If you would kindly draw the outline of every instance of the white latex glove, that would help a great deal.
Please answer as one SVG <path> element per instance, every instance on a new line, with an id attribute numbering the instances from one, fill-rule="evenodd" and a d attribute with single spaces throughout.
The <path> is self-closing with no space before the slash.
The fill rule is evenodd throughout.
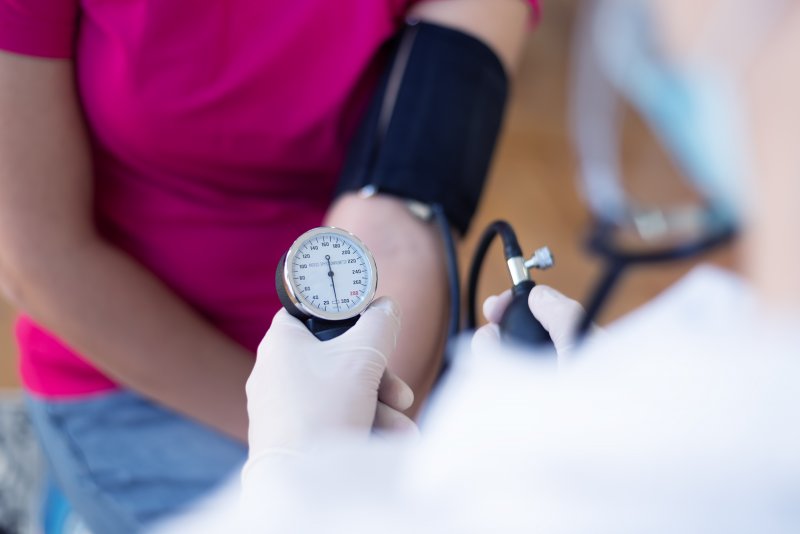
<path id="1" fill-rule="evenodd" d="M 298 453 L 308 450 L 321 438 L 343 433 L 362 435 L 366 439 L 374 428 L 380 430 L 392 429 L 416 431 L 416 425 L 401 412 L 412 405 L 414 397 L 410 387 L 387 369 L 388 358 L 395 348 L 400 325 L 398 309 L 394 302 L 385 297 L 375 301 L 349 331 L 330 341 L 321 342 L 299 321 L 283 309 L 278 312 L 258 349 L 256 364 L 246 386 L 248 401 L 250 459 L 272 454 Z"/>
<path id="2" fill-rule="evenodd" d="M 531 291 L 528 298 L 528 304 L 534 316 L 548 332 L 552 338 L 560 363 L 568 358 L 574 347 L 574 338 L 575 330 L 584 313 L 582 306 L 576 301 L 567 297 L 551 287 L 544 285 L 537 285 Z M 489 323 L 476 331 L 472 341 L 473 350 L 480 352 L 494 349 L 500 342 L 499 323 L 505 310 L 511 301 L 511 291 L 507 290 L 499 295 L 493 295 L 487 298 L 483 305 L 483 314 Z"/>

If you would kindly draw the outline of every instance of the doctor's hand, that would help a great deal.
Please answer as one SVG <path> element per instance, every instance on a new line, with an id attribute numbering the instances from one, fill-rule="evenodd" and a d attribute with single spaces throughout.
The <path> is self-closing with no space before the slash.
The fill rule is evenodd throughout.
<path id="1" fill-rule="evenodd" d="M 256 364 L 246 386 L 248 401 L 250 458 L 277 453 L 296 453 L 308 450 L 321 438 L 344 433 L 360 435 L 366 439 L 372 431 L 401 430 L 417 431 L 415 424 L 401 412 L 412 405 L 414 396 L 410 388 L 387 368 L 388 359 L 395 348 L 400 326 L 397 305 L 386 297 L 374 302 L 351 329 L 330 341 L 321 342 L 299 321 L 283 309 L 278 312 L 258 349 Z"/>
<path id="2" fill-rule="evenodd" d="M 553 342 L 560 362 L 568 358 L 575 345 L 575 330 L 584 313 L 583 307 L 576 301 L 567 297 L 558 291 L 546 285 L 537 285 L 531 291 L 528 297 L 528 304 L 534 316 L 548 332 Z M 483 305 L 483 314 L 489 323 L 476 331 L 472 341 L 473 349 L 477 351 L 483 351 L 489 347 L 498 345 L 500 341 L 499 323 L 512 298 L 510 289 L 499 295 L 493 295 L 487 298 Z"/>

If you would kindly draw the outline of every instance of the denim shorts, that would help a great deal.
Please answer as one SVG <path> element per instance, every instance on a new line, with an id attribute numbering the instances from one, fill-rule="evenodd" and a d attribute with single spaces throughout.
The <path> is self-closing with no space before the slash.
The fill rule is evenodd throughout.
<path id="1" fill-rule="evenodd" d="M 32 421 L 57 483 L 77 513 L 94 534 L 123 534 L 143 531 L 159 520 L 179 510 L 210 491 L 236 469 L 240 468 L 246 457 L 246 446 L 128 391 L 116 391 L 74 400 L 46 400 L 30 397 L 26 398 Z"/>

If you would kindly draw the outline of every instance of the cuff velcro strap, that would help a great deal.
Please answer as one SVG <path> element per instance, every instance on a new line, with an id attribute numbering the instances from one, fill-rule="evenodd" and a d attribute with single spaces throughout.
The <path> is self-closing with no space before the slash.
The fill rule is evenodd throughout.
<path id="1" fill-rule="evenodd" d="M 433 205 L 440 204 L 451 224 L 461 233 L 465 233 L 479 201 L 501 124 L 508 90 L 508 79 L 501 63 L 493 51 L 481 41 L 460 31 L 426 23 L 414 23 L 404 29 L 395 50 L 391 66 L 381 80 L 371 104 L 351 146 L 337 192 L 357 191 L 369 185 L 377 191 Z"/>

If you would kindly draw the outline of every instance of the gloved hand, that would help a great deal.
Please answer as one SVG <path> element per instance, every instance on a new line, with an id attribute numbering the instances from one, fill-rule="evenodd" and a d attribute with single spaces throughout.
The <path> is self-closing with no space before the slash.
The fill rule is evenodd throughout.
<path id="1" fill-rule="evenodd" d="M 537 285 L 531 291 L 528 298 L 528 304 L 534 316 L 549 333 L 554 344 L 560 362 L 567 358 L 574 347 L 574 338 L 575 330 L 584 313 L 582 306 L 576 301 L 565 296 L 553 288 L 543 285 Z M 500 334 L 498 325 L 506 308 L 510 304 L 512 298 L 510 289 L 501 294 L 488 297 L 483 305 L 483 314 L 489 323 L 476 331 L 472 341 L 473 350 L 477 352 L 490 350 L 500 343 Z"/>
<path id="2" fill-rule="evenodd" d="M 299 321 L 283 309 L 278 312 L 258 349 L 256 364 L 246 386 L 248 401 L 250 459 L 275 452 L 281 454 L 307 451 L 319 438 L 342 433 L 361 435 L 366 439 L 374 428 L 378 430 L 395 429 L 416 431 L 416 425 L 401 412 L 412 406 L 413 393 L 408 385 L 386 369 L 388 360 L 395 347 L 400 325 L 398 309 L 394 302 L 385 297 L 374 302 L 351 329 L 333 340 L 321 342 Z"/>

